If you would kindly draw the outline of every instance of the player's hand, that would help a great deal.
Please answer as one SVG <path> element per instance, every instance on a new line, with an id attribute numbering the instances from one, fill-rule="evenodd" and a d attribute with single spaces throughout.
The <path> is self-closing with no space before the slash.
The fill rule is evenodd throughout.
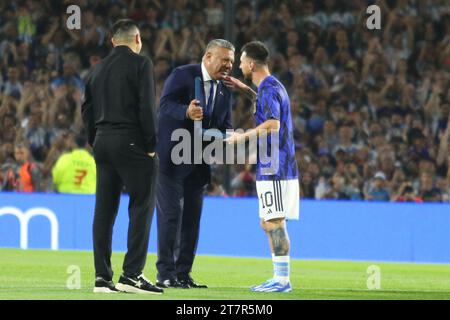
<path id="1" fill-rule="evenodd" d="M 156 153 L 154 152 L 150 153 L 147 154 L 152 158 L 154 157 Z"/>
<path id="2" fill-rule="evenodd" d="M 197 120 L 202 120 L 203 118 L 203 109 L 200 105 L 200 101 L 195 99 L 191 101 L 187 111 L 187 115 L 189 119 L 196 121 Z"/>
<path id="3" fill-rule="evenodd" d="M 224 142 L 230 145 L 233 144 L 237 144 L 243 142 L 245 142 L 245 134 L 240 133 L 236 132 L 234 132 L 231 136 L 225 139 L 224 138 Z"/>
<path id="4" fill-rule="evenodd" d="M 224 76 L 222 80 L 228 88 L 239 91 L 243 91 L 247 90 L 248 86 L 244 83 L 239 80 L 238 79 L 231 76 Z"/>

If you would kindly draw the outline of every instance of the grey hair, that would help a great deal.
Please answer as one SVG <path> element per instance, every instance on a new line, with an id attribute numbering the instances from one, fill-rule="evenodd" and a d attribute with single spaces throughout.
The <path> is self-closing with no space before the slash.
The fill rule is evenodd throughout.
<path id="1" fill-rule="evenodd" d="M 235 48 L 233 44 L 230 42 L 226 40 L 222 39 L 212 39 L 207 45 L 205 52 L 213 48 L 218 47 L 225 48 L 235 52 Z"/>

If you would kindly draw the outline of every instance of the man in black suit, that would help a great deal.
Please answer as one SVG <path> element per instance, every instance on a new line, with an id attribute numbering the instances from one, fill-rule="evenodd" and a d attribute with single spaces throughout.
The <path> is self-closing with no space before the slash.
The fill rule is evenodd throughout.
<path id="1" fill-rule="evenodd" d="M 158 270 L 157 281 L 156 285 L 160 287 L 206 288 L 206 285 L 197 284 L 190 276 L 197 246 L 204 191 L 206 186 L 210 179 L 210 166 L 204 162 L 195 165 L 192 158 L 189 163 L 175 164 L 172 158 L 172 148 L 180 142 L 172 141 L 172 133 L 178 129 L 188 130 L 192 140 L 194 135 L 194 121 L 201 121 L 203 129 L 216 128 L 223 132 L 231 127 L 231 93 L 224 82 L 231 71 L 234 60 L 234 46 L 226 40 L 215 39 L 208 44 L 201 64 L 185 65 L 174 69 L 166 81 L 161 95 L 159 115 L 158 140 L 158 152 L 160 159 L 160 164 L 157 187 L 158 258 L 156 265 Z M 200 100 L 196 100 L 195 89 L 196 78 L 201 81 Z"/>
<path id="2" fill-rule="evenodd" d="M 150 59 L 139 55 L 142 46 L 139 30 L 131 19 L 120 20 L 114 25 L 112 42 L 114 47 L 112 51 L 91 73 L 88 77 L 82 109 L 83 120 L 87 129 L 89 142 L 93 147 L 97 171 L 97 187 L 93 230 L 94 254 L 96 277 L 94 292 L 101 293 L 111 293 L 119 291 L 135 293 L 152 293 L 161 294 L 163 290 L 155 286 L 143 276 L 142 272 L 146 261 L 151 223 L 155 204 L 155 189 L 157 169 L 157 160 L 155 152 L 156 144 L 155 88 L 152 63 Z M 129 211 L 128 248 L 123 265 L 123 273 L 115 287 L 112 281 L 113 273 L 111 267 L 111 247 L 113 226 L 118 210 L 123 184 L 130 196 Z"/>

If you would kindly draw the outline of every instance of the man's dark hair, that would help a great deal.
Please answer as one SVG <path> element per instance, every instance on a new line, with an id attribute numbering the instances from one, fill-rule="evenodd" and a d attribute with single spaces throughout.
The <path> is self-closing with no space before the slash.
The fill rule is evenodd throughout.
<path id="1" fill-rule="evenodd" d="M 113 37 L 118 38 L 125 39 L 135 34 L 135 31 L 139 29 L 137 25 L 133 20 L 129 19 L 120 19 L 113 25 L 112 29 L 112 33 Z"/>
<path id="2" fill-rule="evenodd" d="M 242 53 L 245 52 L 247 56 L 253 60 L 257 63 L 263 65 L 267 65 L 269 61 L 269 51 L 265 44 L 259 41 L 253 41 L 244 45 L 244 46 L 241 51 Z"/>

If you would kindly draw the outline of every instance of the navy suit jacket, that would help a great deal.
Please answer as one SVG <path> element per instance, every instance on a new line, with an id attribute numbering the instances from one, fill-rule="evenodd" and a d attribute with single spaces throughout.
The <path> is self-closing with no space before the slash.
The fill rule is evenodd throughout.
<path id="1" fill-rule="evenodd" d="M 183 178 L 190 174 L 197 165 L 201 172 L 199 180 L 205 179 L 205 183 L 209 180 L 210 170 L 209 166 L 205 164 L 184 164 L 176 165 L 172 162 L 171 157 L 172 148 L 180 142 L 171 140 L 172 132 L 177 129 L 184 128 L 190 132 L 192 149 L 193 154 L 194 121 L 186 117 L 187 109 L 190 103 L 195 98 L 195 78 L 199 76 L 203 80 L 201 68 L 201 64 L 192 64 L 178 67 L 173 70 L 165 82 L 160 101 L 158 131 L 158 151 L 160 171 L 167 175 L 179 178 Z M 231 117 L 232 96 L 230 91 L 223 82 L 219 81 L 217 88 L 212 115 L 210 121 L 203 121 L 203 129 L 216 128 L 223 132 L 232 128 Z M 202 107 L 206 106 L 204 88 L 202 84 L 202 99 L 200 99 Z"/>

